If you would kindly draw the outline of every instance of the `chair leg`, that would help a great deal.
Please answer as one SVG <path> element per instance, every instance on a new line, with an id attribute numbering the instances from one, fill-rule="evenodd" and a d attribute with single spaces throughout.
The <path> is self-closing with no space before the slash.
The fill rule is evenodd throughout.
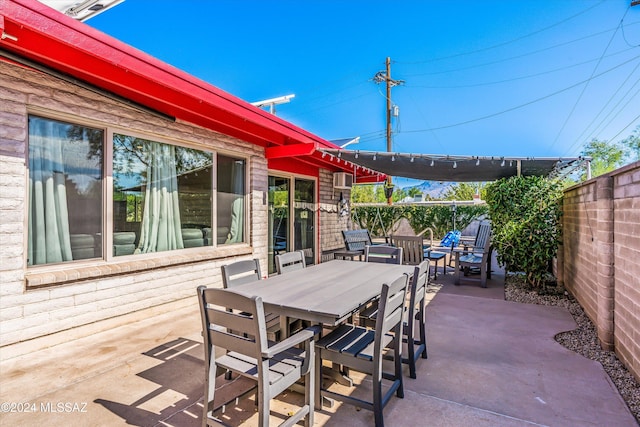
<path id="1" fill-rule="evenodd" d="M 258 386 L 258 390 L 257 397 L 259 403 L 258 406 L 259 417 L 258 424 L 261 427 L 269 427 L 270 405 L 270 397 L 268 391 L 264 389 L 269 386 L 263 387 Z"/>
<path id="2" fill-rule="evenodd" d="M 322 406 L 322 394 L 321 396 L 323 373 L 323 366 L 321 356 L 321 352 L 318 348 L 315 351 L 315 367 L 314 371 L 315 379 L 314 384 L 315 388 L 314 393 L 315 407 L 321 410 Z"/>
<path id="3" fill-rule="evenodd" d="M 373 407 L 375 422 L 375 427 L 384 427 L 383 409 L 382 398 L 382 393 L 381 374 L 378 378 L 373 378 Z"/>
<path id="4" fill-rule="evenodd" d="M 407 359 L 408 361 L 410 374 L 410 378 L 414 379 L 417 378 L 416 373 L 415 347 L 414 332 L 415 334 L 414 326 L 409 326 L 407 333 L 407 351 L 408 355 Z M 415 320 L 412 321 L 415 323 Z"/>
<path id="5" fill-rule="evenodd" d="M 428 357 L 427 351 L 426 330 L 426 326 L 424 308 L 422 308 L 419 313 L 420 319 L 419 317 L 420 338 L 420 342 L 424 345 L 421 357 L 425 359 L 429 358 Z"/>
<path id="6" fill-rule="evenodd" d="M 314 382 L 316 374 L 315 370 L 312 365 L 309 371 L 304 377 L 305 385 L 305 403 L 309 408 L 309 412 L 305 418 L 304 425 L 306 427 L 313 427 L 314 421 L 314 399 L 313 394 L 316 389 Z"/>

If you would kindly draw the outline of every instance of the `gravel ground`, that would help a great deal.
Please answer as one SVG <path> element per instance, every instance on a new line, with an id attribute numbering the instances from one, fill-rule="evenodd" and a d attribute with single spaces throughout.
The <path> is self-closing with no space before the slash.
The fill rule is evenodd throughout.
<path id="1" fill-rule="evenodd" d="M 567 348 L 580 354 L 587 358 L 601 363 L 620 393 L 638 422 L 640 423 L 640 384 L 618 359 L 614 352 L 602 350 L 599 344 L 595 327 L 576 300 L 566 292 L 560 291 L 553 294 L 539 295 L 527 286 L 521 275 L 508 275 L 505 286 L 505 298 L 510 301 L 565 307 L 573 316 L 578 326 L 575 330 L 558 334 L 554 339 Z"/>

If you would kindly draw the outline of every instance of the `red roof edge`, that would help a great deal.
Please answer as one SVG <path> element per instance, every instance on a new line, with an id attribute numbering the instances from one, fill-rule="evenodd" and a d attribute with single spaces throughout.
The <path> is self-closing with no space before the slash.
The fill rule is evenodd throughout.
<path id="1" fill-rule="evenodd" d="M 339 148 L 332 143 L 292 124 L 220 89 L 97 30 L 73 19 L 35 0 L 0 0 L 0 48 L 41 64 L 171 117 L 185 121 L 265 147 L 304 144 L 313 146 L 312 154 L 323 148 Z"/>

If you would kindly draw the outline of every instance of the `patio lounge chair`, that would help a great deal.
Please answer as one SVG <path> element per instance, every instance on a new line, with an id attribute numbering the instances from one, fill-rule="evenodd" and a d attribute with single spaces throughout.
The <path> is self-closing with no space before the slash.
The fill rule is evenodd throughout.
<path id="1" fill-rule="evenodd" d="M 482 233 L 482 238 L 475 241 L 483 246 L 475 246 L 471 248 L 459 249 L 454 252 L 455 266 L 454 264 L 455 272 L 454 284 L 459 285 L 461 280 L 460 275 L 461 269 L 465 277 L 469 275 L 471 269 L 475 268 L 480 270 L 480 275 L 479 282 L 482 287 L 487 287 L 487 280 L 490 276 L 491 250 L 491 240 L 490 232 Z"/>

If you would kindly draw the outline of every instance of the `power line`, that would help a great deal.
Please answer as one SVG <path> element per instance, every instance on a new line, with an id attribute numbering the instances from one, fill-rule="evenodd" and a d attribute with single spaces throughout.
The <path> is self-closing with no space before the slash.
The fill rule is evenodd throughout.
<path id="1" fill-rule="evenodd" d="M 593 119 L 585 128 L 581 134 L 579 135 L 571 146 L 569 150 L 575 145 L 580 142 L 583 136 L 600 116 L 618 94 L 626 84 L 632 76 L 640 66 L 640 61 L 629 74 L 626 78 L 618 87 L 608 100 Z M 636 85 L 634 84 L 632 87 Z"/>
<path id="2" fill-rule="evenodd" d="M 500 43 L 484 48 L 441 57 L 420 61 L 407 62 L 395 61 L 394 62 L 406 64 L 418 64 L 430 62 L 434 62 L 482 52 L 495 49 L 524 39 L 548 30 L 571 20 L 587 12 L 605 2 L 607 0 L 601 0 L 600 2 L 578 13 L 548 26 L 508 41 Z"/>
<path id="3" fill-rule="evenodd" d="M 598 58 L 594 58 L 589 60 L 566 66 L 531 74 L 495 81 L 463 85 L 441 86 L 415 85 L 406 85 L 409 87 L 416 88 L 439 89 L 453 89 L 490 86 L 520 80 L 531 78 L 566 70 L 584 65 L 598 60 Z M 605 56 L 606 59 L 629 51 L 635 49 L 635 47 L 631 47 Z"/>
<path id="4" fill-rule="evenodd" d="M 536 54 L 557 48 L 602 35 L 608 33 L 612 30 L 617 30 L 618 26 L 582 37 L 543 48 L 517 55 L 501 59 L 473 65 L 452 69 L 423 73 L 405 74 L 409 77 L 426 76 L 444 74 L 448 74 L 460 71 L 465 71 L 476 68 L 494 65 Z M 636 25 L 640 22 L 635 22 L 628 25 Z"/>
<path id="5" fill-rule="evenodd" d="M 633 124 L 639 119 L 640 119 L 640 114 L 637 116 L 623 128 L 615 135 L 611 138 L 611 140 L 615 140 L 619 135 Z"/>
<path id="6" fill-rule="evenodd" d="M 549 98 L 577 87 L 589 81 L 602 76 L 631 62 L 639 58 L 640 58 L 640 54 L 639 56 L 634 57 L 596 75 L 591 76 L 589 79 L 583 80 L 572 85 L 544 96 L 516 106 L 494 113 L 457 123 L 436 127 L 425 129 L 403 131 L 403 133 L 413 133 L 431 131 L 455 127 L 495 117 L 505 113 L 513 111 L 530 105 Z"/>
<path id="7" fill-rule="evenodd" d="M 600 58 L 596 64 L 593 70 L 589 79 L 587 80 L 578 97 L 562 126 L 551 145 L 552 146 L 556 144 L 559 138 L 571 117 L 572 117 L 574 112 L 587 89 L 591 80 L 595 73 L 612 42 L 626 15 L 630 7 L 628 7 L 618 25 L 612 35 Z"/>
<path id="8" fill-rule="evenodd" d="M 624 105 L 622 105 L 618 111 L 618 114 L 626 109 L 626 108 L 634 99 L 640 92 L 640 87 L 627 101 Z M 622 101 L 622 98 L 611 111 L 600 123 L 596 129 L 601 127 L 603 122 L 610 116 Z M 603 129 L 606 129 L 617 116 L 615 113 L 608 122 L 604 125 Z M 568 155 L 573 149 L 576 144 L 575 142 L 567 151 L 566 149 L 565 155 Z M 588 139 L 579 145 L 583 145 L 590 139 Z M 637 80 L 633 87 L 638 84 L 640 80 Z M 595 131 L 591 134 L 595 133 Z"/>

